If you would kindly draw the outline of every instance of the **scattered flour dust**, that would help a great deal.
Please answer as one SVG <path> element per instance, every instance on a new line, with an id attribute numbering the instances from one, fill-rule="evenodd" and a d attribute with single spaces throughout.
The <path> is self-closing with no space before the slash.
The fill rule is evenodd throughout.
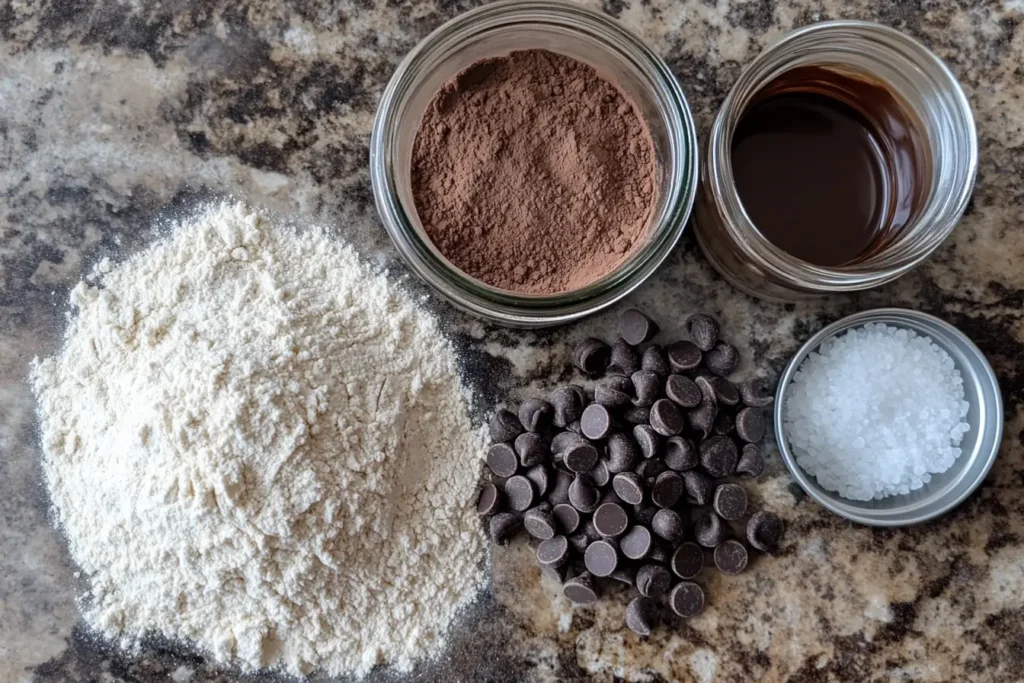
<path id="1" fill-rule="evenodd" d="M 281 227 L 239 204 L 224 203 L 184 221 L 166 238 L 119 266 L 98 268 L 99 285 L 80 283 L 70 297 L 74 310 L 60 355 L 34 363 L 32 379 L 40 407 L 46 480 L 74 559 L 90 580 L 91 592 L 81 600 L 84 617 L 95 630 L 131 649 L 146 632 L 188 641 L 220 661 L 246 670 L 274 666 L 299 675 L 315 671 L 362 676 L 378 663 L 408 671 L 416 660 L 439 653 L 452 618 L 480 589 L 484 544 L 472 504 L 484 434 L 471 425 L 452 350 L 429 315 L 418 310 L 410 298 L 360 264 L 352 250 L 321 232 Z"/>

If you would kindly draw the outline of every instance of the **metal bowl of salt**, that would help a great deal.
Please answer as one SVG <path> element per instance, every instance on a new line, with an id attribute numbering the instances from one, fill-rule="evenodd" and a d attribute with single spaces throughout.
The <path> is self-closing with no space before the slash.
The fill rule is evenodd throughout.
<path id="1" fill-rule="evenodd" d="M 780 453 L 791 474 L 810 497 L 834 513 L 861 524 L 883 527 L 911 525 L 935 518 L 953 509 L 966 499 L 985 479 L 999 452 L 1004 422 L 1003 404 L 997 379 L 989 363 L 974 343 L 955 327 L 933 316 L 907 309 L 887 308 L 861 312 L 842 319 L 826 327 L 809 339 L 797 352 L 787 366 L 778 384 L 774 412 L 774 425 Z M 820 348 L 822 343 L 851 329 L 861 327 L 870 323 L 883 323 L 889 326 L 911 330 L 931 340 L 951 356 L 964 381 L 964 399 L 969 405 L 966 419 L 970 427 L 960 445 L 962 453 L 944 473 L 931 475 L 931 480 L 915 491 L 866 501 L 850 500 L 822 487 L 813 475 L 799 465 L 787 438 L 784 411 L 789 389 L 796 373 L 810 354 Z"/>

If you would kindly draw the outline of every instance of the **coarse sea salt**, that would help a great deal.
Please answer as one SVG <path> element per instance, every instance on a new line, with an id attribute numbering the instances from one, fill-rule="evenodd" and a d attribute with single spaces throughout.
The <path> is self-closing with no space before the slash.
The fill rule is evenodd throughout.
<path id="1" fill-rule="evenodd" d="M 799 465 L 824 488 L 852 500 L 871 500 L 918 490 L 936 474 L 947 471 L 961 454 L 960 444 L 970 425 L 966 421 L 969 405 L 964 399 L 963 380 L 950 355 L 930 339 L 909 330 L 873 322 L 826 341 L 805 359 L 794 376 L 782 413 L 790 447 Z"/>

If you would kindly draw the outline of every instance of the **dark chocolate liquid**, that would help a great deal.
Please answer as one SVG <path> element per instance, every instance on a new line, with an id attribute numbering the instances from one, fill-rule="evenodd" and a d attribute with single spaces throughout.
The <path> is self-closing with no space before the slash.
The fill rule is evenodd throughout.
<path id="1" fill-rule="evenodd" d="M 919 193 L 917 173 L 923 162 L 914 144 L 914 127 L 894 96 L 879 85 L 818 67 L 803 67 L 787 73 L 764 88 L 742 116 L 733 137 L 732 164 L 736 188 L 744 210 L 761 233 L 775 245 L 798 258 L 816 265 L 834 267 L 853 263 L 911 220 Z"/>

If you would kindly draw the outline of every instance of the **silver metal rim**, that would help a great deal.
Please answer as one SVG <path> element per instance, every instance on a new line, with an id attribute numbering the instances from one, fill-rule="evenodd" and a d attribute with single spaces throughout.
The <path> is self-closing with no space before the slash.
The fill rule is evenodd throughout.
<path id="1" fill-rule="evenodd" d="M 805 342 L 792 357 L 780 378 L 776 391 L 773 421 L 778 449 L 790 474 L 810 497 L 830 511 L 849 520 L 865 525 L 883 527 L 905 526 L 924 522 L 946 513 L 955 508 L 977 489 L 989 472 L 998 454 L 1003 432 L 1003 405 L 997 377 L 981 350 L 961 330 L 934 316 L 909 309 L 893 308 L 881 308 L 861 312 L 843 318 L 825 327 Z M 858 512 L 850 505 L 843 504 L 840 497 L 822 496 L 812 483 L 813 478 L 801 468 L 790 450 L 783 423 L 783 408 L 787 389 L 798 369 L 807 356 L 827 339 L 845 330 L 873 322 L 901 323 L 919 322 L 936 326 L 963 343 L 977 358 L 981 370 L 979 381 L 993 389 L 993 411 L 999 418 L 994 421 L 994 444 L 990 452 L 978 454 L 984 461 L 984 465 L 967 488 L 936 510 L 915 517 L 901 518 L 893 514 L 866 515 Z M 934 341 L 944 347 L 942 340 L 933 338 Z"/>

